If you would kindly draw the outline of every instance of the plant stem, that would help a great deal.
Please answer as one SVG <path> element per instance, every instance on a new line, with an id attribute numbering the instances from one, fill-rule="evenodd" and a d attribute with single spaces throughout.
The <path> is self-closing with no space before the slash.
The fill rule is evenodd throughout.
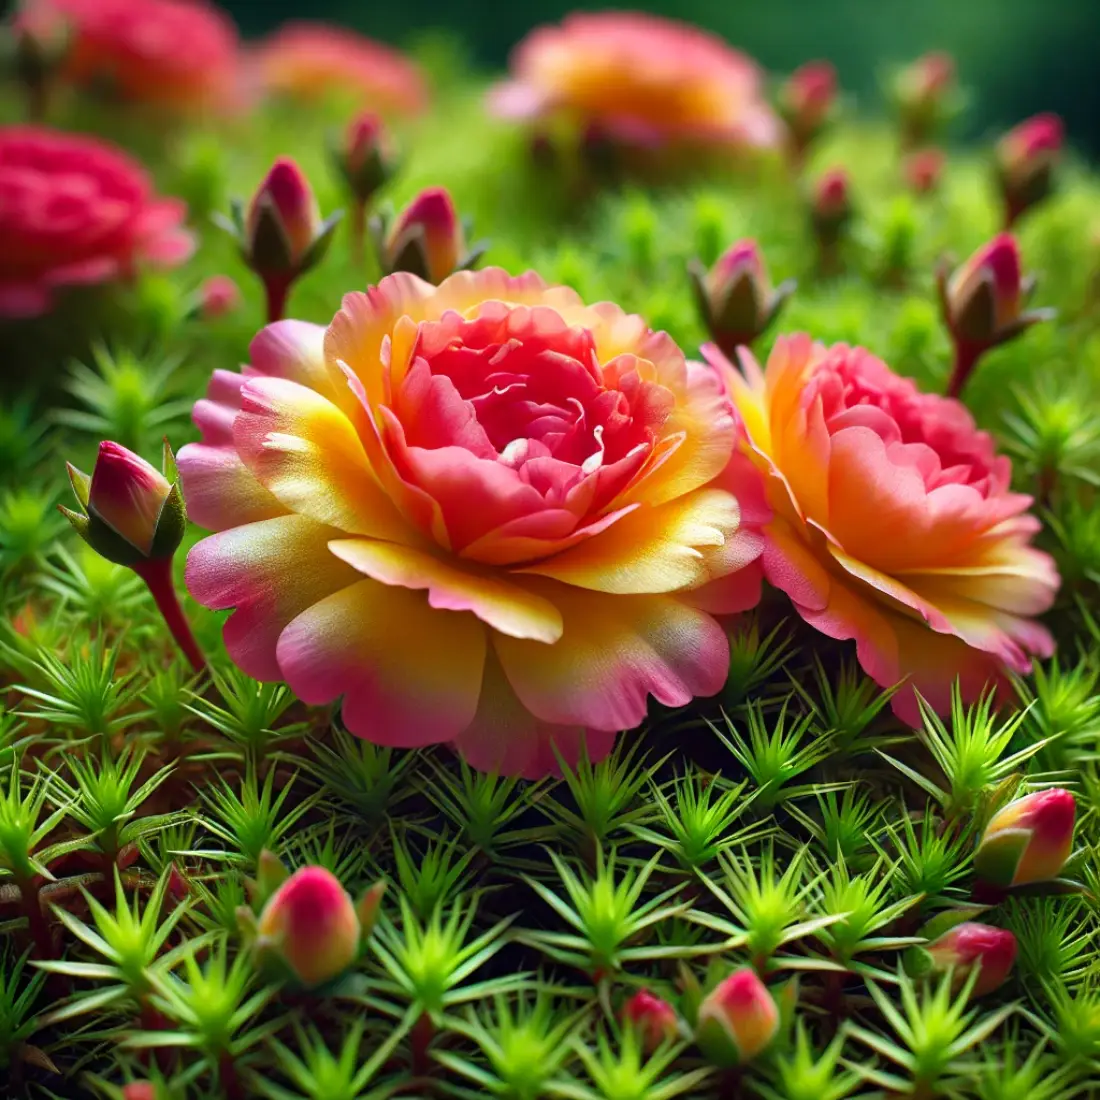
<path id="1" fill-rule="evenodd" d="M 351 203 L 350 214 L 350 235 L 351 251 L 353 264 L 357 271 L 361 269 L 364 263 L 365 251 L 366 203 L 358 200 Z"/>
<path id="2" fill-rule="evenodd" d="M 35 878 L 18 882 L 22 910 L 28 921 L 28 930 L 38 958 L 47 959 L 54 957 L 54 947 L 48 921 L 43 912 L 40 896 L 40 880 Z"/>
<path id="3" fill-rule="evenodd" d="M 428 1013 L 423 1013 L 412 1026 L 410 1038 L 411 1045 L 412 1071 L 417 1077 L 426 1075 L 430 1064 L 428 1051 L 434 1032 L 434 1027 Z"/>
<path id="4" fill-rule="evenodd" d="M 230 1054 L 226 1053 L 221 1056 L 218 1065 L 218 1076 L 222 1089 L 227 1100 L 246 1100 L 246 1095 Z"/>
<path id="5" fill-rule="evenodd" d="M 957 341 L 955 345 L 955 359 L 951 374 L 946 391 L 946 395 L 953 398 L 959 397 L 975 367 L 984 349 L 968 342 Z"/>
<path id="6" fill-rule="evenodd" d="M 171 568 L 171 559 L 151 559 L 134 566 L 134 571 L 145 582 L 157 605 L 175 641 L 196 672 L 203 671 L 206 663 L 194 637 L 189 624 L 180 604 L 172 581 Z"/>
<path id="7" fill-rule="evenodd" d="M 285 276 L 269 276 L 264 279 L 264 284 L 266 296 L 267 320 L 269 324 L 284 319 L 287 301 L 293 278 Z"/>

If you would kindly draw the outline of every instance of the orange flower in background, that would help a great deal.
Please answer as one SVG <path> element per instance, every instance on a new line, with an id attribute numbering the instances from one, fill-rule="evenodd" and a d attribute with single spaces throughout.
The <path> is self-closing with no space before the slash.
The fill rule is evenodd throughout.
<path id="1" fill-rule="evenodd" d="M 751 608 L 760 592 L 759 478 L 736 449 L 738 427 L 715 375 L 687 360 L 670 338 L 609 303 L 586 306 L 572 290 L 489 269 L 455 274 L 435 287 L 406 272 L 388 276 L 365 293 L 350 293 L 328 329 L 292 320 L 270 325 L 255 338 L 244 374 L 217 371 L 194 415 L 203 441 L 182 449 L 178 461 L 192 520 L 218 533 L 198 544 L 188 558 L 187 587 L 208 608 L 236 608 L 225 627 L 226 648 L 241 668 L 258 680 L 285 680 L 307 704 L 325 704 L 343 696 L 343 721 L 352 732 L 380 744 L 411 747 L 450 741 L 477 768 L 538 777 L 556 769 L 553 747 L 574 762 L 584 745 L 593 760 L 609 752 L 617 732 L 643 722 L 649 696 L 670 707 L 719 691 L 728 673 L 728 639 L 713 615 Z"/>
<path id="2" fill-rule="evenodd" d="M 223 110 L 236 103 L 239 74 L 238 36 L 232 20 L 221 9 L 203 0 L 30 0 L 30 6 L 67 24 L 72 35 L 72 45 L 63 69 L 67 77 L 78 84 L 101 84 L 126 100 L 180 110 L 213 107 Z"/>
<path id="3" fill-rule="evenodd" d="M 409 115 L 419 113 L 427 106 L 429 95 L 425 80 L 415 63 L 399 51 L 342 27 L 318 22 L 298 21 L 286 24 L 257 46 L 253 54 L 254 75 L 263 91 L 308 100 L 335 93 L 344 93 L 355 97 L 359 105 L 385 115 Z"/>
<path id="4" fill-rule="evenodd" d="M 523 119 L 563 117 L 584 126 L 593 126 L 610 138 L 631 145 L 775 146 L 783 129 L 763 97 L 762 74 L 755 62 L 713 35 L 687 24 L 636 13 L 607 12 L 570 14 L 560 25 L 536 28 L 518 45 L 512 60 L 513 78 L 492 90 L 490 105 L 500 116 Z"/>
<path id="5" fill-rule="evenodd" d="M 1009 670 L 1028 672 L 1032 654 L 1049 657 L 1054 645 L 1048 632 L 1031 618 L 1051 607 L 1059 582 L 1051 557 L 1029 546 L 1040 523 L 1027 512 L 1032 498 L 1010 492 L 1010 460 L 996 455 L 990 435 L 977 430 L 966 408 L 955 400 L 923 393 L 865 350 L 838 344 L 828 349 L 803 335 L 778 340 L 764 371 L 743 348 L 741 373 L 712 345 L 704 356 L 721 372 L 746 429 L 750 453 L 765 477 L 773 516 L 765 529 L 764 571 L 768 580 L 790 596 L 802 618 L 832 638 L 855 640 L 860 664 L 884 688 L 907 678 L 910 686 L 893 697 L 894 712 L 907 721 L 920 724 L 914 687 L 941 713 L 948 709 L 952 682 L 959 676 L 965 694 L 972 697 Z"/>

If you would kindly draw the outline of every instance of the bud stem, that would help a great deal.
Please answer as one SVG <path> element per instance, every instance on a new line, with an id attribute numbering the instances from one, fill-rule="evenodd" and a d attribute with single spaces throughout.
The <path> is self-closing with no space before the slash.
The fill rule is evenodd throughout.
<path id="1" fill-rule="evenodd" d="M 365 255 L 366 215 L 366 202 L 356 198 L 350 205 L 350 235 L 351 253 L 353 264 L 358 271 L 363 267 Z"/>
<path id="2" fill-rule="evenodd" d="M 173 638 L 197 673 L 205 667 L 205 659 L 196 642 L 186 617 L 179 602 L 171 577 L 171 559 L 149 559 L 133 567 L 135 572 L 146 584 Z"/>
<path id="3" fill-rule="evenodd" d="M 283 319 L 285 315 L 287 300 L 293 277 L 281 276 L 269 276 L 264 279 L 264 284 L 266 296 L 267 320 L 269 324 Z"/>
<path id="4" fill-rule="evenodd" d="M 970 377 L 984 349 L 980 346 L 968 342 L 956 341 L 954 363 L 946 391 L 947 397 L 958 398 Z"/>

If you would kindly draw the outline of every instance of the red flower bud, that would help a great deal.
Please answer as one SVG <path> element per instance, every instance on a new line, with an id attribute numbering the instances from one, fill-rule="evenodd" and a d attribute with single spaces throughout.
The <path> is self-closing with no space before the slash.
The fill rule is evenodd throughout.
<path id="1" fill-rule="evenodd" d="M 1014 964 L 1017 952 L 1016 937 L 1009 931 L 975 922 L 963 922 L 922 948 L 931 962 L 931 969 L 937 973 L 952 971 L 956 985 L 961 986 L 976 966 L 981 970 L 972 991 L 973 996 L 982 996 L 1000 987 L 1008 977 Z"/>
<path id="2" fill-rule="evenodd" d="M 1018 246 L 1014 238 L 1007 234 L 1001 234 L 980 248 L 952 274 L 946 288 L 949 329 L 971 343 L 989 346 L 998 342 L 998 336 L 1018 320 L 1021 311 L 1022 295 L 1021 263 Z"/>
<path id="3" fill-rule="evenodd" d="M 927 195 L 937 190 L 940 184 L 946 157 L 942 150 L 935 148 L 925 148 L 909 154 L 903 164 L 903 175 L 908 188 L 918 195 Z"/>
<path id="4" fill-rule="evenodd" d="M 985 829 L 975 854 L 975 870 L 980 878 L 996 886 L 1007 888 L 1048 881 L 1057 877 L 1071 853 L 1075 820 L 1075 800 L 1071 793 L 1063 789 L 1051 789 L 1034 793 L 1013 801 L 996 813 Z"/>
<path id="5" fill-rule="evenodd" d="M 796 155 L 800 157 L 805 150 L 826 126 L 834 113 L 837 97 L 837 82 L 835 67 L 829 61 L 811 61 L 796 70 L 781 87 L 779 94 L 779 108 L 790 132 Z"/>
<path id="6" fill-rule="evenodd" d="M 703 1053 L 716 1065 L 730 1067 L 746 1063 L 760 1053 L 772 1042 L 779 1027 L 779 1011 L 773 997 L 752 968 L 744 968 L 735 972 L 722 982 L 704 999 L 699 1008 L 696 1029 L 696 1041 Z"/>
<path id="7" fill-rule="evenodd" d="M 361 203 L 367 203 L 392 174 L 394 158 L 390 138 L 379 116 L 370 112 L 363 112 L 354 118 L 347 128 L 342 148 L 337 151 L 336 162 L 353 196 Z"/>
<path id="8" fill-rule="evenodd" d="M 931 136 L 953 109 L 952 100 L 956 90 L 956 75 L 954 59 L 944 51 L 934 51 L 924 55 L 897 73 L 893 85 L 893 95 L 900 115 L 904 143 L 910 147 L 921 144 Z"/>
<path id="9" fill-rule="evenodd" d="M 202 317 L 209 320 L 219 318 L 234 312 L 240 307 L 242 300 L 241 292 L 236 282 L 229 275 L 215 275 L 205 281 L 199 289 L 199 308 Z"/>
<path id="10" fill-rule="evenodd" d="M 811 223 L 819 248 L 822 268 L 828 271 L 834 271 L 839 268 L 838 246 L 853 213 L 848 173 L 842 168 L 834 168 L 818 179 L 811 193 L 810 202 Z"/>
<path id="11" fill-rule="evenodd" d="M 132 1082 L 122 1088 L 122 1100 L 157 1100 L 157 1091 L 155 1085 L 149 1082 Z"/>
<path id="12" fill-rule="evenodd" d="M 386 272 L 409 271 L 433 283 L 438 283 L 456 270 L 469 265 L 464 232 L 450 195 L 446 189 L 437 187 L 424 190 L 403 210 L 393 223 L 380 246 L 380 259 Z"/>
<path id="13" fill-rule="evenodd" d="M 245 224 L 245 238 L 249 262 L 258 273 L 290 273 L 298 271 L 321 226 L 319 206 L 308 180 L 294 161 L 288 158 L 278 158 L 260 185 L 248 206 Z"/>
<path id="14" fill-rule="evenodd" d="M 708 272 L 697 262 L 690 263 L 689 270 L 700 311 L 710 334 L 725 354 L 733 357 L 738 346 L 749 344 L 764 331 L 774 318 L 794 288 L 793 280 L 785 283 L 776 290 L 772 289 L 760 249 L 753 239 L 737 241 L 722 255 Z"/>
<path id="15" fill-rule="evenodd" d="M 283 961 L 304 986 L 315 987 L 336 978 L 353 963 L 358 954 L 361 935 L 360 923 L 352 900 L 337 879 L 327 870 L 317 865 L 302 868 L 289 877 L 268 900 L 259 918 L 257 948 Z"/>
<path id="16" fill-rule="evenodd" d="M 133 567 L 144 561 L 171 559 L 181 540 L 187 523 L 180 488 L 142 458 L 117 443 L 106 441 L 101 444 L 91 479 L 69 463 L 69 477 L 81 509 L 78 513 L 61 507 L 62 512 L 81 536 L 102 556 L 115 563 Z M 166 444 L 164 463 L 174 472 L 174 461 Z"/>
<path id="17" fill-rule="evenodd" d="M 997 145 L 996 156 L 998 176 L 1006 211 L 1006 224 L 1011 225 L 1026 210 L 1042 201 L 1053 189 L 1054 171 L 1061 154 L 1064 138 L 1064 129 L 1060 117 L 1051 113 L 1037 115 L 1020 124 L 1004 136 Z"/>
<path id="18" fill-rule="evenodd" d="M 624 1020 L 636 1028 L 641 1035 L 645 1049 L 651 1052 L 665 1042 L 676 1039 L 679 1034 L 679 1019 L 671 1004 L 643 989 L 633 995 L 626 1003 L 623 1010 Z"/>

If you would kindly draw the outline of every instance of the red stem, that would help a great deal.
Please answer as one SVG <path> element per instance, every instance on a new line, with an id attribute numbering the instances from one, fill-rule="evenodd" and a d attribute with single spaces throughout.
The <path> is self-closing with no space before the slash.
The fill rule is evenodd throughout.
<path id="1" fill-rule="evenodd" d="M 968 342 L 956 341 L 955 348 L 955 359 L 946 392 L 947 396 L 954 398 L 958 398 L 970 377 L 984 349 L 979 346 Z"/>
<path id="2" fill-rule="evenodd" d="M 156 603 L 175 641 L 197 673 L 205 667 L 205 659 L 196 642 L 188 622 L 177 597 L 171 574 L 171 559 L 151 559 L 134 566 L 134 571 L 144 580 Z"/>
<path id="3" fill-rule="evenodd" d="M 352 259 L 357 270 L 363 267 L 365 252 L 366 203 L 356 199 L 351 205 L 350 216 L 350 236 Z"/>
<path id="4" fill-rule="evenodd" d="M 292 278 L 284 276 L 279 277 L 269 276 L 264 279 L 267 308 L 267 320 L 269 324 L 283 319 L 285 315 L 288 295 L 292 282 Z"/>
<path id="5" fill-rule="evenodd" d="M 36 878 L 31 880 L 20 882 L 19 886 L 21 906 L 28 922 L 28 929 L 38 958 L 47 959 L 54 957 L 53 941 L 48 921 L 43 911 L 40 896 L 40 880 Z"/>

